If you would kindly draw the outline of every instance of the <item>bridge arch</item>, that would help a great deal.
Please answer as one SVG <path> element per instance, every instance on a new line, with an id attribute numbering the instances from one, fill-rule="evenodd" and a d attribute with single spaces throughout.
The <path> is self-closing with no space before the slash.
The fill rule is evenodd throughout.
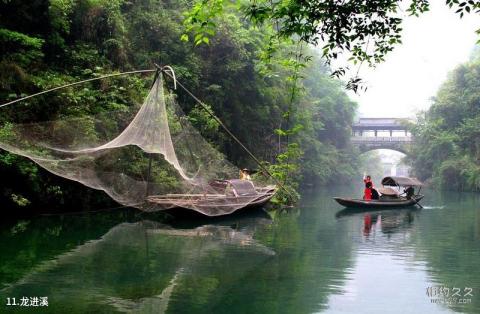
<path id="1" fill-rule="evenodd" d="M 378 149 L 371 149 L 361 153 L 360 158 L 363 162 L 361 164 L 361 171 L 374 176 L 377 180 L 382 177 L 389 176 L 409 176 L 411 173 L 411 166 L 409 166 L 405 159 L 407 156 L 405 153 L 398 150 L 380 148 Z"/>
<path id="2" fill-rule="evenodd" d="M 361 154 L 376 150 L 382 149 L 395 151 L 406 155 L 409 155 L 410 151 L 409 149 L 409 145 L 379 145 L 377 146 L 357 144 L 356 147 L 359 148 Z"/>
<path id="3" fill-rule="evenodd" d="M 411 135 L 406 125 L 408 120 L 407 119 L 391 118 L 361 118 L 352 126 L 352 132 L 351 143 L 355 146 L 363 153 L 373 150 L 380 149 L 387 149 L 397 151 L 406 155 L 408 155 L 410 151 L 410 147 L 413 140 Z"/>

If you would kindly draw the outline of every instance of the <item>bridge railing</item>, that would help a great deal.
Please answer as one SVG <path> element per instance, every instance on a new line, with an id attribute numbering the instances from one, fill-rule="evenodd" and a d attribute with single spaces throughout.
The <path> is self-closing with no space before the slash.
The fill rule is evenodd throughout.
<path id="1" fill-rule="evenodd" d="M 407 143 L 412 142 L 412 137 L 408 136 L 396 137 L 370 137 L 358 136 L 354 136 L 350 138 L 353 143 L 374 143 L 383 142 L 402 143 Z"/>

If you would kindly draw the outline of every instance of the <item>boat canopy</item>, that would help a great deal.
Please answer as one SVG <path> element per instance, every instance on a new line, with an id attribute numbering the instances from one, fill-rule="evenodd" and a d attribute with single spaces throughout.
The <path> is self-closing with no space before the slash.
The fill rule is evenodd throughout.
<path id="1" fill-rule="evenodd" d="M 396 176 L 390 176 L 382 179 L 382 185 L 387 186 L 420 186 L 424 185 L 418 180 L 419 179 L 406 177 Z"/>
<path id="2" fill-rule="evenodd" d="M 377 190 L 381 195 L 394 196 L 398 197 L 399 192 L 390 187 L 380 187 L 382 188 L 377 188 Z"/>
<path id="3" fill-rule="evenodd" d="M 234 179 L 230 179 L 232 180 L 225 180 L 231 185 L 235 191 L 236 196 L 256 195 L 257 193 L 254 186 L 252 182 L 248 180 Z"/>

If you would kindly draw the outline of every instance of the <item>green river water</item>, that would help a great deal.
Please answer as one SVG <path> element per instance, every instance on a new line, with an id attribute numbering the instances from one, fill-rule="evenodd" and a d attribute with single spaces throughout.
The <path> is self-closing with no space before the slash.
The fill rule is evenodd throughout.
<path id="1" fill-rule="evenodd" d="M 29 219 L 8 219 L 0 222 L 0 312 L 59 313 L 349 313 L 440 313 L 454 312 L 480 313 L 480 194 L 427 191 L 423 204 L 425 208 L 363 212 L 345 211 L 330 196 L 352 194 L 350 189 L 332 188 L 305 192 L 298 208 L 280 212 L 256 211 L 223 219 L 190 221 L 166 219 L 161 215 L 148 215 L 125 209 L 93 213 L 40 216 Z M 31 305 L 34 297 L 48 297 L 48 306 L 21 306 L 22 297 Z"/>

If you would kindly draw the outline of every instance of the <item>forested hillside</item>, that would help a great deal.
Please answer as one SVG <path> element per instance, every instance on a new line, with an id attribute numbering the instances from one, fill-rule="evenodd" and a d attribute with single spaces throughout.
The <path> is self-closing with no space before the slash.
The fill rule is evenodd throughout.
<path id="1" fill-rule="evenodd" d="M 171 66 L 175 69 L 178 79 L 209 106 L 256 156 L 269 163 L 276 163 L 286 144 L 281 129 L 285 128 L 285 113 L 290 109 L 291 116 L 290 127 L 297 130 L 290 136 L 298 147 L 298 169 L 289 173 L 294 180 L 312 184 L 344 181 L 354 174 L 356 159 L 349 142 L 350 128 L 356 106 L 346 95 L 340 82 L 331 79 L 326 68 L 315 52 L 304 48 L 314 58 L 302 72 L 298 95 L 292 101 L 288 67 L 282 66 L 288 63 L 297 44 L 293 42 L 283 44 L 274 65 L 261 56 L 266 52 L 269 33 L 264 29 L 252 26 L 234 4 L 229 5 L 216 20 L 215 32 L 201 46 L 180 39 L 186 31 L 183 24 L 184 12 L 190 9 L 189 1 L 125 0 L 39 0 L 32 1 L 0 0 L 0 103 L 46 89 L 116 71 L 153 68 L 154 63 Z M 51 120 L 66 110 L 81 115 L 86 112 L 95 113 L 141 101 L 153 79 L 152 75 L 126 77 L 94 83 L 14 105 L 20 110 L 0 113 L 0 125 L 4 126 L 15 114 L 16 121 Z M 0 201 L 7 206 L 55 206 L 51 204 L 74 204 L 78 207 L 103 201 L 99 194 L 46 173 L 28 160 L 2 151 L 0 155 Z M 255 167 L 253 161 L 219 129 L 218 125 L 185 95 L 178 91 L 180 102 L 197 128 L 239 167 Z"/>
<path id="2" fill-rule="evenodd" d="M 470 61 L 457 67 L 449 76 L 447 80 L 441 87 L 433 100 L 433 104 L 428 111 L 420 114 L 418 124 L 414 126 L 413 131 L 415 142 L 410 160 L 414 168 L 415 173 L 423 180 L 430 180 L 435 186 L 446 189 L 472 191 L 480 191 L 480 64 L 480 53 L 477 49 L 473 54 Z"/>

